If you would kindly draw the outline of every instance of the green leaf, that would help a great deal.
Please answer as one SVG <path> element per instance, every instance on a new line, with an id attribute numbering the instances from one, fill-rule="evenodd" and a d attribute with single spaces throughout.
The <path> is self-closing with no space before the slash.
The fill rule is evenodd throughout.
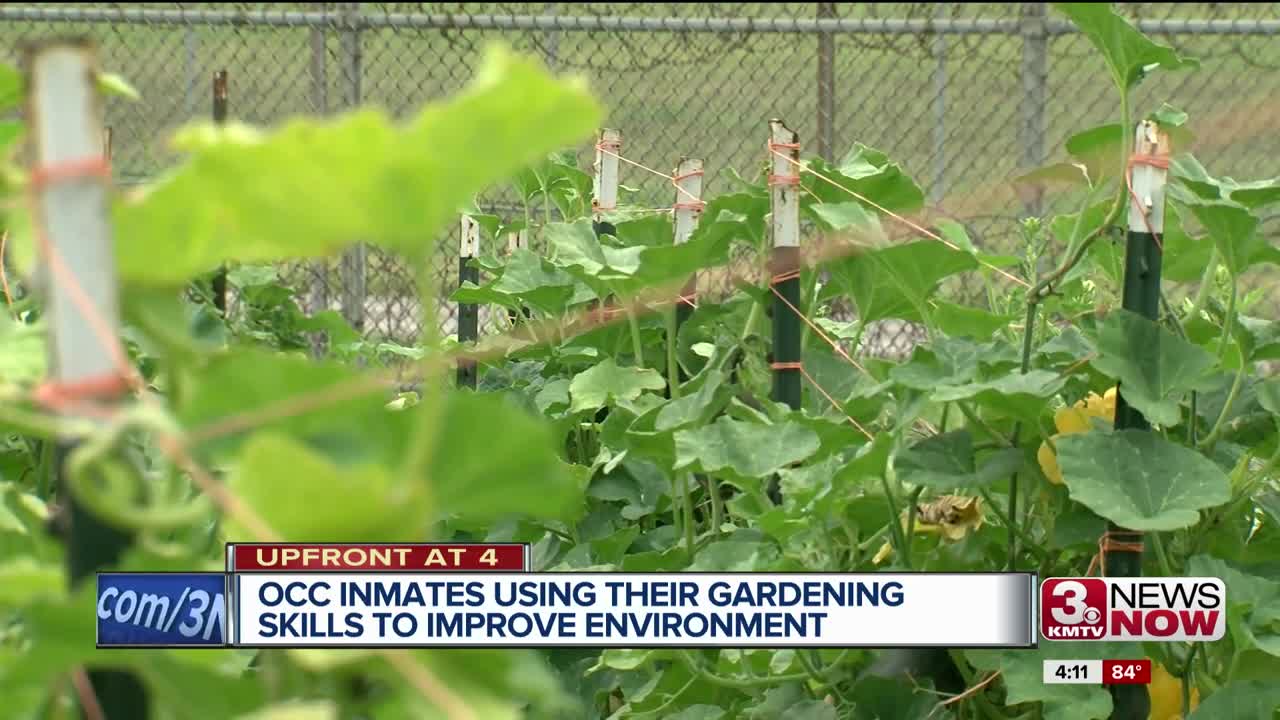
<path id="1" fill-rule="evenodd" d="M 1109 433 L 1094 431 L 1062 437 L 1056 441 L 1057 457 L 1072 498 L 1122 527 L 1143 532 L 1176 530 L 1194 525 L 1199 519 L 1199 511 L 1223 504 L 1230 499 L 1230 482 L 1219 466 L 1196 451 L 1169 442 L 1157 433 L 1137 430 L 1124 430 Z"/>
<path id="2" fill-rule="evenodd" d="M 984 406 L 1034 423 L 1043 409 L 1046 399 L 1052 397 L 1066 385 L 1067 378 L 1051 371 L 1038 369 L 1024 373 L 1014 370 L 993 380 L 956 385 L 939 386 L 929 397 L 936 402 L 944 402 L 973 399 Z"/>
<path id="3" fill-rule="evenodd" d="M 228 488 L 286 541 L 311 541 L 326 538 L 334 542 L 387 541 L 417 539 L 423 537 L 431 517 L 429 488 L 418 478 L 405 478 L 380 464 L 360 464 L 341 467 L 290 438 L 275 432 L 261 432 L 251 437 L 228 481 Z M 234 517 L 228 519 L 228 541 L 249 541 L 257 539 L 253 527 L 244 526 Z M 314 502 L 298 502 L 304 498 L 315 498 Z"/>
<path id="4" fill-rule="evenodd" d="M 675 435 L 676 460 L 675 469 L 689 468 L 697 472 L 712 473 L 729 468 L 740 477 L 761 479 L 791 464 L 806 459 L 819 449 L 819 438 L 812 430 L 793 423 L 770 426 L 736 420 L 722 415 L 715 423 L 698 428 L 678 431 Z"/>
<path id="5" fill-rule="evenodd" d="M 1214 244 L 1191 236 L 1185 231 L 1182 218 L 1184 210 L 1176 203 L 1166 203 L 1164 232 L 1161 236 L 1163 255 L 1162 276 L 1170 280 L 1184 282 L 1195 282 L 1201 278 L 1210 261 Z"/>
<path id="6" fill-rule="evenodd" d="M 1103 55 L 1117 88 L 1122 92 L 1126 92 L 1138 83 L 1149 71 L 1150 66 L 1155 65 L 1171 71 L 1187 68 L 1194 69 L 1200 67 L 1197 60 L 1180 56 L 1173 48 L 1155 43 L 1114 12 L 1109 3 L 1053 3 L 1055 7 L 1066 15 L 1090 40 Z"/>
<path id="7" fill-rule="evenodd" d="M 983 348 L 972 341 L 944 336 L 928 344 L 916 347 L 909 362 L 895 366 L 889 371 L 889 377 L 900 385 L 917 390 L 931 391 L 944 385 L 958 386 L 967 384 L 975 380 L 978 374 L 978 363 Z"/>
<path id="8" fill-rule="evenodd" d="M 1066 149 L 1078 162 L 1083 164 L 1088 177 L 1094 186 L 1119 175 L 1122 160 L 1123 132 L 1119 124 L 1108 124 L 1077 133 L 1068 138 L 1065 144 Z"/>
<path id="9" fill-rule="evenodd" d="M 1219 251 L 1223 263 L 1234 274 L 1238 276 L 1253 264 L 1264 262 L 1280 262 L 1280 251 L 1270 245 L 1265 237 L 1258 233 L 1259 221 L 1249 209 L 1230 201 L 1209 202 L 1197 199 L 1184 189 L 1175 185 L 1170 188 L 1170 196 L 1186 204 L 1205 229 Z"/>
<path id="10" fill-rule="evenodd" d="M 335 720 L 338 716 L 338 708 L 332 701 L 324 700 L 311 700 L 309 701 L 292 701 L 275 704 L 249 714 L 239 716 L 238 720 Z"/>
<path id="11" fill-rule="evenodd" d="M 828 230 L 837 231 L 849 230 L 859 238 L 861 242 L 877 245 L 888 241 L 877 215 L 856 200 L 834 204 L 822 203 L 809 206 L 812 215 L 818 219 Z"/>
<path id="12" fill-rule="evenodd" d="M 133 101 L 139 101 L 141 97 L 137 90 L 125 79 L 119 74 L 102 72 L 98 74 L 98 84 L 100 89 L 104 94 L 124 97 Z"/>
<path id="13" fill-rule="evenodd" d="M 1194 712 L 1189 716 L 1189 720 L 1218 720 L 1222 718 L 1233 720 L 1273 720 L 1280 703 L 1280 685 L 1272 681 L 1253 681 L 1240 683 L 1230 683 L 1218 690 L 1201 702 Z"/>
<path id="14" fill-rule="evenodd" d="M 646 390 L 660 390 L 667 386 L 661 375 L 654 369 L 630 367 L 619 367 L 612 358 L 608 358 L 588 370 L 574 376 L 569 390 L 572 400 L 571 411 L 575 413 L 600 408 L 619 400 L 635 400 Z"/>
<path id="15" fill-rule="evenodd" d="M 943 279 L 978 266 L 974 256 L 966 252 L 951 249 L 934 240 L 922 240 L 855 254 L 830 265 L 831 281 L 824 286 L 819 296 L 820 300 L 839 297 L 851 296 L 856 304 L 861 322 L 867 323 L 886 318 L 898 318 L 913 322 L 924 322 L 930 314 L 927 302 Z"/>
<path id="16" fill-rule="evenodd" d="M 932 319 L 946 335 L 954 337 L 966 337 L 981 341 L 989 340 L 994 333 L 1010 324 L 1015 318 L 1011 315 L 998 315 L 985 310 L 934 299 L 932 303 Z"/>
<path id="17" fill-rule="evenodd" d="M 4 63 L 0 63 L 0 112 L 16 106 L 22 102 L 24 82 L 22 76 L 16 68 Z"/>
<path id="18" fill-rule="evenodd" d="M 856 143 L 834 168 L 816 158 L 808 160 L 808 167 L 815 172 L 802 174 L 802 183 L 812 196 L 807 193 L 801 197 L 806 204 L 816 198 L 819 203 L 842 203 L 852 200 L 863 201 L 833 185 L 849 189 L 886 210 L 899 214 L 915 212 L 923 207 L 924 195 L 919 186 L 894 162 L 885 153 L 860 143 Z M 833 182 L 821 179 L 816 173 L 820 173 Z"/>
<path id="19" fill-rule="evenodd" d="M 717 368 L 710 367 L 681 387 L 683 396 L 668 403 L 660 409 L 654 423 L 655 430 L 662 431 L 675 430 L 691 424 L 706 422 L 727 403 L 733 391 L 725 382 L 725 374 Z"/>
<path id="20" fill-rule="evenodd" d="M 1101 685 L 1049 684 L 1043 683 L 1043 668 L 1045 659 L 1063 660 L 1146 657 L 1134 644 L 1042 641 L 1035 650 L 969 650 L 964 653 L 975 668 L 986 671 L 1000 671 L 1007 693 L 1006 704 L 1011 705 L 1036 702 L 1044 703 L 1044 720 L 1101 720 L 1110 716 L 1112 706 L 1110 693 Z"/>
<path id="21" fill-rule="evenodd" d="M 553 223 L 545 227 L 544 232 L 553 253 L 554 263 L 571 271 L 589 282 L 593 279 L 604 280 L 625 280 L 635 274 L 640 266 L 640 258 L 646 248 L 641 246 L 620 248 L 605 244 L 596 235 L 588 218 L 571 223 Z"/>
<path id="22" fill-rule="evenodd" d="M 427 238 L 456 219 L 456 212 L 476 194 L 548 151 L 586 137 L 600 118 L 600 109 L 578 81 L 556 81 L 534 62 L 496 48 L 489 53 L 469 88 L 447 103 L 430 105 L 405 126 L 395 126 L 377 109 L 358 110 L 333 119 L 296 119 L 266 134 L 233 124 L 222 128 L 207 124 L 190 128 L 179 137 L 180 149 L 190 152 L 190 161 L 139 197 L 122 201 L 115 209 L 118 270 L 126 283 L 174 286 L 226 260 L 259 261 L 332 255 L 359 239 L 421 259 L 435 248 Z M 474 148 L 463 163 L 441 148 Z"/>
<path id="23" fill-rule="evenodd" d="M 60 568 L 48 562 L 42 562 L 30 556 L 12 557 L 0 564 L 0 606 L 15 607 L 23 607 L 43 598 L 60 598 L 65 592 L 65 576 Z M 0 505 L 0 511 L 7 511 Z"/>
<path id="24" fill-rule="evenodd" d="M 1213 202 L 1226 201 L 1254 210 L 1280 200 L 1280 177 L 1254 181 L 1240 182 L 1228 177 L 1218 178 L 1212 177 L 1199 161 L 1191 153 L 1180 153 L 1173 158 L 1170 169 L 1171 176 L 1201 199 Z"/>
<path id="25" fill-rule="evenodd" d="M 46 331 L 43 324 L 28 324 L 15 321 L 6 313 L 0 320 L 0 389 L 14 391 L 25 389 L 44 379 L 47 369 Z"/>
<path id="26" fill-rule="evenodd" d="M 1205 350 L 1180 338 L 1165 328 L 1131 311 L 1117 310 L 1109 313 L 1098 330 L 1097 341 L 1098 357 L 1091 362 L 1099 371 L 1118 379 L 1124 399 L 1151 423 L 1168 426 L 1175 425 L 1180 421 L 1179 405 L 1187 392 L 1204 388 L 1207 377 L 1214 364 L 1214 358 Z"/>
<path id="27" fill-rule="evenodd" d="M 571 466 L 560 460 L 556 452 L 556 438 L 548 424 L 508 403 L 499 395 L 452 392 L 444 398 L 443 412 L 436 421 L 439 432 L 429 440 L 434 450 L 426 477 L 406 479 L 416 486 L 427 485 L 439 511 L 464 518 L 471 524 L 489 522 L 510 516 L 568 520 L 576 517 L 587 482 L 583 466 Z M 431 412 L 419 406 L 414 412 Z"/>
<path id="28" fill-rule="evenodd" d="M 340 364 L 315 362 L 305 358 L 255 350 L 242 349 L 209 357 L 196 373 L 189 393 L 178 399 L 176 411 L 181 424 L 198 437 L 205 437 L 200 450 L 223 455 L 233 453 L 244 443 L 249 432 L 260 427 L 284 433 L 337 462 L 389 462 L 400 456 L 406 446 L 401 417 L 385 410 L 379 384 Z M 256 418 L 256 422 L 244 422 L 244 418 Z"/>
<path id="29" fill-rule="evenodd" d="M 1021 468 L 1023 461 L 1022 453 L 1016 449 L 1004 449 L 991 454 L 980 465 L 976 460 L 970 433 L 966 428 L 930 437 L 915 444 L 900 454 L 895 462 L 895 468 L 903 482 L 940 489 L 983 487 L 1009 476 Z"/>

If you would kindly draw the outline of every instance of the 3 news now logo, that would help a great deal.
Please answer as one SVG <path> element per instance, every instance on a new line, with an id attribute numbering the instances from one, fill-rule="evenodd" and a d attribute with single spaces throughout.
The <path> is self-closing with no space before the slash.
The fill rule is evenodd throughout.
<path id="1" fill-rule="evenodd" d="M 1225 584 L 1218 578 L 1081 578 L 1050 578 L 1043 581 L 1041 589 L 1041 635 L 1048 640 L 1115 640 L 1151 642 L 1211 641 L 1221 639 L 1225 634 L 1226 617 Z"/>

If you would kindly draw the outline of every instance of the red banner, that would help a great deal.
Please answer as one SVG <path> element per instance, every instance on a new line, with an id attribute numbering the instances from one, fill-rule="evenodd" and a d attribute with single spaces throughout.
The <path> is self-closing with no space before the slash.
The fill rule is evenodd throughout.
<path id="1" fill-rule="evenodd" d="M 260 544 L 228 544 L 228 572 L 252 572 L 381 571 L 409 572 L 420 571 L 527 571 L 528 545 L 513 543 L 460 544 L 454 543 L 427 543 L 413 544 L 264 543 Z"/>

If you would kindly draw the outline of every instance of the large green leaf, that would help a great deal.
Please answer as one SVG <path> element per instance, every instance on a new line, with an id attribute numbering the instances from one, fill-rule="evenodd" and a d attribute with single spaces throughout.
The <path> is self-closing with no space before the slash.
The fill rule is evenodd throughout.
<path id="1" fill-rule="evenodd" d="M 1276 708 L 1280 706 L 1280 684 L 1270 681 L 1251 681 L 1240 683 L 1231 683 L 1221 688 L 1205 699 L 1189 717 L 1189 720 L 1216 720 L 1229 718 L 1231 720 L 1273 720 L 1276 716 Z"/>
<path id="2" fill-rule="evenodd" d="M 4 111 L 19 104 L 22 100 L 23 86 L 23 80 L 21 75 L 15 67 L 4 63 L 0 63 L 0 111 Z"/>
<path id="3" fill-rule="evenodd" d="M 970 432 L 966 428 L 927 438 L 917 443 L 899 455 L 895 461 L 895 468 L 904 482 L 943 490 L 962 487 L 982 487 L 1008 477 L 1023 465 L 1022 453 L 1016 449 L 1004 449 L 991 454 L 981 463 L 977 461 Z"/>
<path id="4" fill-rule="evenodd" d="M 1280 582 L 1239 571 L 1219 558 L 1205 555 L 1198 555 L 1189 559 L 1187 573 L 1194 576 L 1219 578 L 1227 585 L 1228 623 L 1229 631 L 1238 650 L 1256 649 L 1280 659 Z"/>
<path id="5" fill-rule="evenodd" d="M 1183 397 L 1190 391 L 1204 388 L 1214 363 L 1212 355 L 1203 349 L 1178 337 L 1163 327 L 1135 313 L 1125 310 L 1116 310 L 1108 314 L 1097 333 L 1098 356 L 1092 363 L 1098 370 L 1119 380 L 1122 396 L 1150 422 L 1162 425 L 1176 425 L 1180 420 L 1179 406 Z"/>
<path id="6" fill-rule="evenodd" d="M 885 153 L 857 142 L 835 167 L 815 157 L 807 162 L 811 172 L 802 174 L 802 184 L 807 192 L 801 196 L 803 205 L 844 203 L 851 201 L 863 202 L 862 197 L 887 210 L 898 214 L 915 212 L 923 206 L 924 194 L 918 185 L 894 162 Z"/>
<path id="7" fill-rule="evenodd" d="M 575 413 L 600 408 L 618 400 L 634 400 L 647 390 L 659 390 L 665 387 L 665 382 L 660 374 L 653 369 L 632 367 L 619 367 L 611 357 L 589 369 L 576 375 L 571 382 L 569 390 L 572 402 L 571 411 Z"/>
<path id="8" fill-rule="evenodd" d="M 438 432 L 430 440 L 433 450 L 427 477 L 409 479 L 414 483 L 426 483 L 439 513 L 458 516 L 470 523 L 481 523 L 511 516 L 573 520 L 580 507 L 587 480 L 585 467 L 565 464 L 556 453 L 556 438 L 550 425 L 518 409 L 498 395 L 455 392 L 445 395 L 443 412 L 437 421 Z"/>
<path id="9" fill-rule="evenodd" d="M 251 437 L 228 481 L 228 488 L 286 541 L 328 541 L 339 542 L 384 541 L 421 539 L 431 518 L 429 487 L 419 478 L 403 478 L 384 464 L 364 463 L 341 467 L 289 437 L 275 432 L 260 432 Z M 253 527 L 242 526 L 234 516 L 228 520 L 228 541 L 249 541 L 263 539 L 252 535 Z"/>
<path id="10" fill-rule="evenodd" d="M 980 650 L 965 651 L 966 656 L 976 669 L 991 671 L 1000 670 L 1007 693 L 1006 703 L 1010 705 L 1032 702 L 1044 702 L 1044 720 L 1098 720 L 1109 717 L 1112 709 L 1111 696 L 1102 685 L 1046 684 L 1043 680 L 1044 661 L 1049 659 L 1060 660 L 1117 658 L 1140 658 L 1144 656 L 1138 646 L 1130 644 L 1041 641 L 1034 651 Z"/>
<path id="11" fill-rule="evenodd" d="M 584 219 L 569 223 L 552 223 L 543 230 L 552 251 L 553 262 L 578 274 L 589 282 L 594 279 L 607 281 L 629 279 L 640 268 L 640 257 L 644 250 L 644 246 L 628 247 L 615 247 L 602 241 L 593 231 L 591 220 Z"/>
<path id="12" fill-rule="evenodd" d="M 1108 179 L 1118 176 L 1122 164 L 1123 142 L 1123 133 L 1119 124 L 1108 124 L 1077 133 L 1068 138 L 1065 144 L 1066 150 L 1080 163 L 1084 165 L 1090 182 L 1095 186 Z"/>
<path id="13" fill-rule="evenodd" d="M 936 402 L 946 402 L 973 399 L 982 405 L 1007 415 L 1014 416 L 1033 422 L 1043 409 L 1046 399 L 1054 395 L 1065 386 L 1067 379 L 1059 374 L 1045 370 L 1034 370 L 1024 373 L 1015 370 L 991 380 L 957 385 L 940 386 L 929 396 Z"/>
<path id="14" fill-rule="evenodd" d="M 479 304 L 492 303 L 514 308 L 522 303 L 553 314 L 562 313 L 573 297 L 575 278 L 530 250 L 521 248 L 513 253 L 502 268 L 498 277 L 483 286 L 475 287 L 468 284 L 458 289 L 452 296 L 454 301 Z"/>
<path id="15" fill-rule="evenodd" d="M 400 456 L 405 447 L 404 416 L 386 411 L 380 385 L 337 363 L 312 362 L 302 357 L 246 349 L 214 355 L 195 371 L 190 389 L 175 401 L 180 422 L 202 442 L 201 449 L 220 454 L 235 453 L 254 429 L 266 428 L 282 432 L 339 463 L 389 461 Z"/>
<path id="16" fill-rule="evenodd" d="M 1153 64 L 1168 70 L 1199 67 L 1197 60 L 1180 56 L 1173 48 L 1153 42 L 1128 22 L 1115 14 L 1109 3 L 1053 3 L 1055 7 L 1065 14 L 1089 39 L 1103 55 L 1117 88 L 1125 92 L 1138 83 Z"/>
<path id="17" fill-rule="evenodd" d="M 15 321 L 7 314 L 0 318 L 0 389 L 14 391 L 27 388 L 45 378 L 47 358 L 44 323 L 34 325 Z"/>
<path id="18" fill-rule="evenodd" d="M 1191 153 L 1180 153 L 1172 159 L 1170 174 L 1201 198 L 1211 201 L 1226 200 L 1254 210 L 1276 201 L 1280 201 L 1280 177 L 1255 181 L 1239 182 L 1230 177 L 1216 178 L 1210 175 L 1200 162 Z"/>
<path id="19" fill-rule="evenodd" d="M 867 323 L 886 318 L 898 318 L 919 323 L 929 318 L 930 313 L 927 301 L 944 278 L 977 267 L 977 261 L 972 254 L 952 249 L 934 240 L 929 239 L 858 253 L 830 265 L 831 279 L 819 295 L 820 299 L 851 296 L 856 304 L 861 322 Z"/>
<path id="20" fill-rule="evenodd" d="M 793 422 L 771 426 L 737 420 L 722 415 L 715 423 L 698 428 L 677 431 L 675 435 L 676 458 L 675 469 L 687 468 L 708 473 L 730 469 L 739 476 L 747 478 L 760 478 L 770 475 L 791 464 L 806 459 L 818 450 L 820 442 L 816 433 Z"/>
<path id="21" fill-rule="evenodd" d="M 1230 200 L 1210 201 L 1198 199 L 1176 184 L 1170 188 L 1170 196 L 1186 205 L 1200 222 L 1219 251 L 1223 263 L 1234 274 L 1239 275 L 1252 265 L 1264 262 L 1280 263 L 1280 250 L 1269 244 L 1267 239 L 1258 233 L 1259 219 L 1247 208 Z"/>
<path id="22" fill-rule="evenodd" d="M 1230 498 L 1230 482 L 1219 466 L 1194 450 L 1169 442 L 1157 433 L 1137 430 L 1124 430 L 1113 432 L 1090 432 L 1065 436 L 1056 440 L 1057 458 L 1072 498 L 1122 527 L 1145 532 L 1175 530 L 1194 525 L 1199 519 L 1199 511 L 1226 503 Z"/>
<path id="23" fill-rule="evenodd" d="M 334 254 L 352 242 L 365 241 L 422 258 L 434 248 L 431 240 L 474 195 L 550 150 L 583 139 L 599 121 L 600 109 L 580 81 L 556 81 L 535 63 L 495 47 L 486 57 L 471 86 L 452 101 L 429 106 L 405 126 L 394 126 L 380 110 L 357 110 L 333 120 L 295 119 L 268 134 L 236 125 L 220 128 L 206 124 L 188 129 L 178 139 L 191 160 L 143 195 L 121 201 L 115 211 L 118 268 L 122 278 L 129 283 L 175 285 L 226 260 L 260 261 Z M 459 148 L 468 148 L 465 158 L 458 157 Z"/>

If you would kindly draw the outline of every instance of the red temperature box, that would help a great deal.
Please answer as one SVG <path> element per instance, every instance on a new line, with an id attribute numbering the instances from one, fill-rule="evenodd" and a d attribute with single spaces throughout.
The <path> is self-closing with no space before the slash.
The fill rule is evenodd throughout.
<path id="1" fill-rule="evenodd" d="M 341 572 L 364 571 L 395 572 L 425 572 L 530 571 L 530 546 L 519 543 L 235 543 L 227 545 L 227 572 Z"/>
<path id="2" fill-rule="evenodd" d="M 1151 683 L 1152 671 L 1152 662 L 1148 659 L 1140 659 L 1136 660 L 1103 660 L 1102 667 L 1102 681 L 1104 685 L 1116 685 L 1125 684 L 1146 685 Z"/>

